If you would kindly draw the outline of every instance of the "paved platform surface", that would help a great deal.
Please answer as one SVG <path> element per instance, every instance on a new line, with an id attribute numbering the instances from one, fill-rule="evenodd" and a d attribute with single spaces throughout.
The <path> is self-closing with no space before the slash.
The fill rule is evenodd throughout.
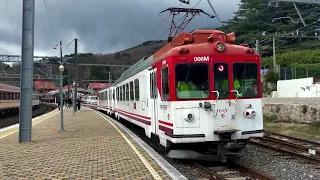
<path id="1" fill-rule="evenodd" d="M 71 109 L 64 109 L 65 121 L 65 132 L 60 132 L 60 112 L 56 110 L 45 116 L 33 121 L 32 142 L 22 143 L 18 143 L 18 128 L 13 128 L 0 132 L 0 179 L 172 179 L 149 155 L 124 131 L 115 124 L 88 108 L 84 108 L 74 116 Z"/>

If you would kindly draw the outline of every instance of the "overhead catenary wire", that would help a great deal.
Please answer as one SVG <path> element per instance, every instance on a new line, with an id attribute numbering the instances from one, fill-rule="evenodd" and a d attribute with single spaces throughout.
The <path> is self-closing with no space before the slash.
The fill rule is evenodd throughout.
<path id="1" fill-rule="evenodd" d="M 54 35 L 55 41 L 56 42 L 58 42 L 57 37 L 55 33 L 54 28 L 52 24 L 52 23 L 48 10 L 45 0 L 43 0 L 44 5 L 46 10 L 49 21 L 50 24 Z"/>
<path id="2" fill-rule="evenodd" d="M 166 23 L 166 20 L 172 15 L 168 15 L 154 30 L 142 41 L 144 42 L 159 28 L 165 21 Z M 179 7 L 184 3 L 179 3 L 181 4 L 177 7 Z"/>
<path id="3" fill-rule="evenodd" d="M 171 27 L 170 27 L 160 35 L 157 39 L 161 38 L 163 35 L 171 29 Z M 192 9 L 196 7 L 202 0 L 199 0 L 192 8 Z M 183 15 L 176 23 L 180 22 L 184 17 Z M 170 14 L 169 16 L 171 16 Z"/>

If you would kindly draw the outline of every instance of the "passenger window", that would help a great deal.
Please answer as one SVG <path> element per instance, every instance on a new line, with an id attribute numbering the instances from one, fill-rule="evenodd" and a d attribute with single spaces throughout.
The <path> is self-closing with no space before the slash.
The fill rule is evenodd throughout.
<path id="1" fill-rule="evenodd" d="M 209 80 L 208 82 L 209 76 L 208 69 L 209 67 L 207 63 L 189 63 L 187 64 L 180 64 L 176 65 L 175 69 L 176 77 L 176 94 L 178 99 L 205 99 L 209 97 Z"/>
<path id="2" fill-rule="evenodd" d="M 135 91 L 135 101 L 139 101 L 139 79 L 135 79 L 134 81 Z"/>
<path id="3" fill-rule="evenodd" d="M 228 71 L 229 73 L 228 64 L 224 63 L 217 63 L 215 64 L 213 69 L 214 73 L 214 91 L 218 91 L 219 93 L 219 99 L 222 98 L 228 98 L 229 96 L 229 78 Z M 216 92 L 215 95 L 216 96 L 217 96 Z"/>
<path id="4" fill-rule="evenodd" d="M 260 91 L 258 83 L 258 65 L 254 63 L 234 63 L 233 66 L 233 76 L 234 86 L 233 88 L 239 92 L 238 97 L 243 98 L 241 97 L 245 98 L 258 97 Z M 234 94 L 237 95 L 237 93 Z"/>
<path id="5" fill-rule="evenodd" d="M 161 71 L 162 81 L 162 99 L 164 100 L 168 100 L 169 98 L 169 84 L 168 71 L 168 67 L 164 67 L 164 69 L 163 67 Z"/>
<path id="6" fill-rule="evenodd" d="M 133 85 L 133 81 L 132 81 L 128 84 L 130 84 L 130 100 L 133 101 L 134 101 L 134 92 Z"/>
<path id="7" fill-rule="evenodd" d="M 126 101 L 129 101 L 129 85 L 128 84 L 124 85 L 126 86 Z"/>

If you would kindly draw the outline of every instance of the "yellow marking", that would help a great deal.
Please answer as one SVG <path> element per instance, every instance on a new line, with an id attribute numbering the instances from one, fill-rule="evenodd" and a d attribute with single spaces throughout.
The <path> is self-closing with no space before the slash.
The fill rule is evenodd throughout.
<path id="1" fill-rule="evenodd" d="M 2 135 L 0 135 L 0 139 L 1 139 L 10 135 L 19 131 L 19 128 L 14 128 L 14 129 L 10 131 L 9 129 L 8 132 L 2 133 Z M 57 112 L 50 116 L 37 122 L 32 123 L 32 127 L 33 126 L 39 123 L 51 118 L 60 112 L 61 111 Z"/>
<path id="2" fill-rule="evenodd" d="M 155 179 L 160 179 L 158 180 L 162 179 L 149 163 L 139 152 L 133 145 L 129 140 L 115 125 L 108 119 L 103 115 L 95 111 L 94 112 L 109 122 L 120 134 L 131 147 L 143 163 L 145 166 L 147 168 L 154 178 Z"/>

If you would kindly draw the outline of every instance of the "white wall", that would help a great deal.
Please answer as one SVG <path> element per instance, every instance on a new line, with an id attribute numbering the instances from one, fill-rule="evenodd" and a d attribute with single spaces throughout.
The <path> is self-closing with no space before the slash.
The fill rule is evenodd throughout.
<path id="1" fill-rule="evenodd" d="M 281 98 L 292 97 L 316 97 L 315 95 L 316 91 L 316 87 L 312 88 L 311 87 L 312 85 L 313 87 L 313 77 L 309 77 L 311 78 L 306 78 L 287 80 L 281 80 L 277 81 L 277 97 Z M 310 90 L 312 89 L 312 91 L 309 91 L 309 88 L 305 88 L 310 86 Z M 320 93 L 316 93 L 318 94 L 319 97 L 320 95 Z M 320 86 L 318 88 L 320 91 Z M 302 90 L 305 89 L 306 91 Z"/>

